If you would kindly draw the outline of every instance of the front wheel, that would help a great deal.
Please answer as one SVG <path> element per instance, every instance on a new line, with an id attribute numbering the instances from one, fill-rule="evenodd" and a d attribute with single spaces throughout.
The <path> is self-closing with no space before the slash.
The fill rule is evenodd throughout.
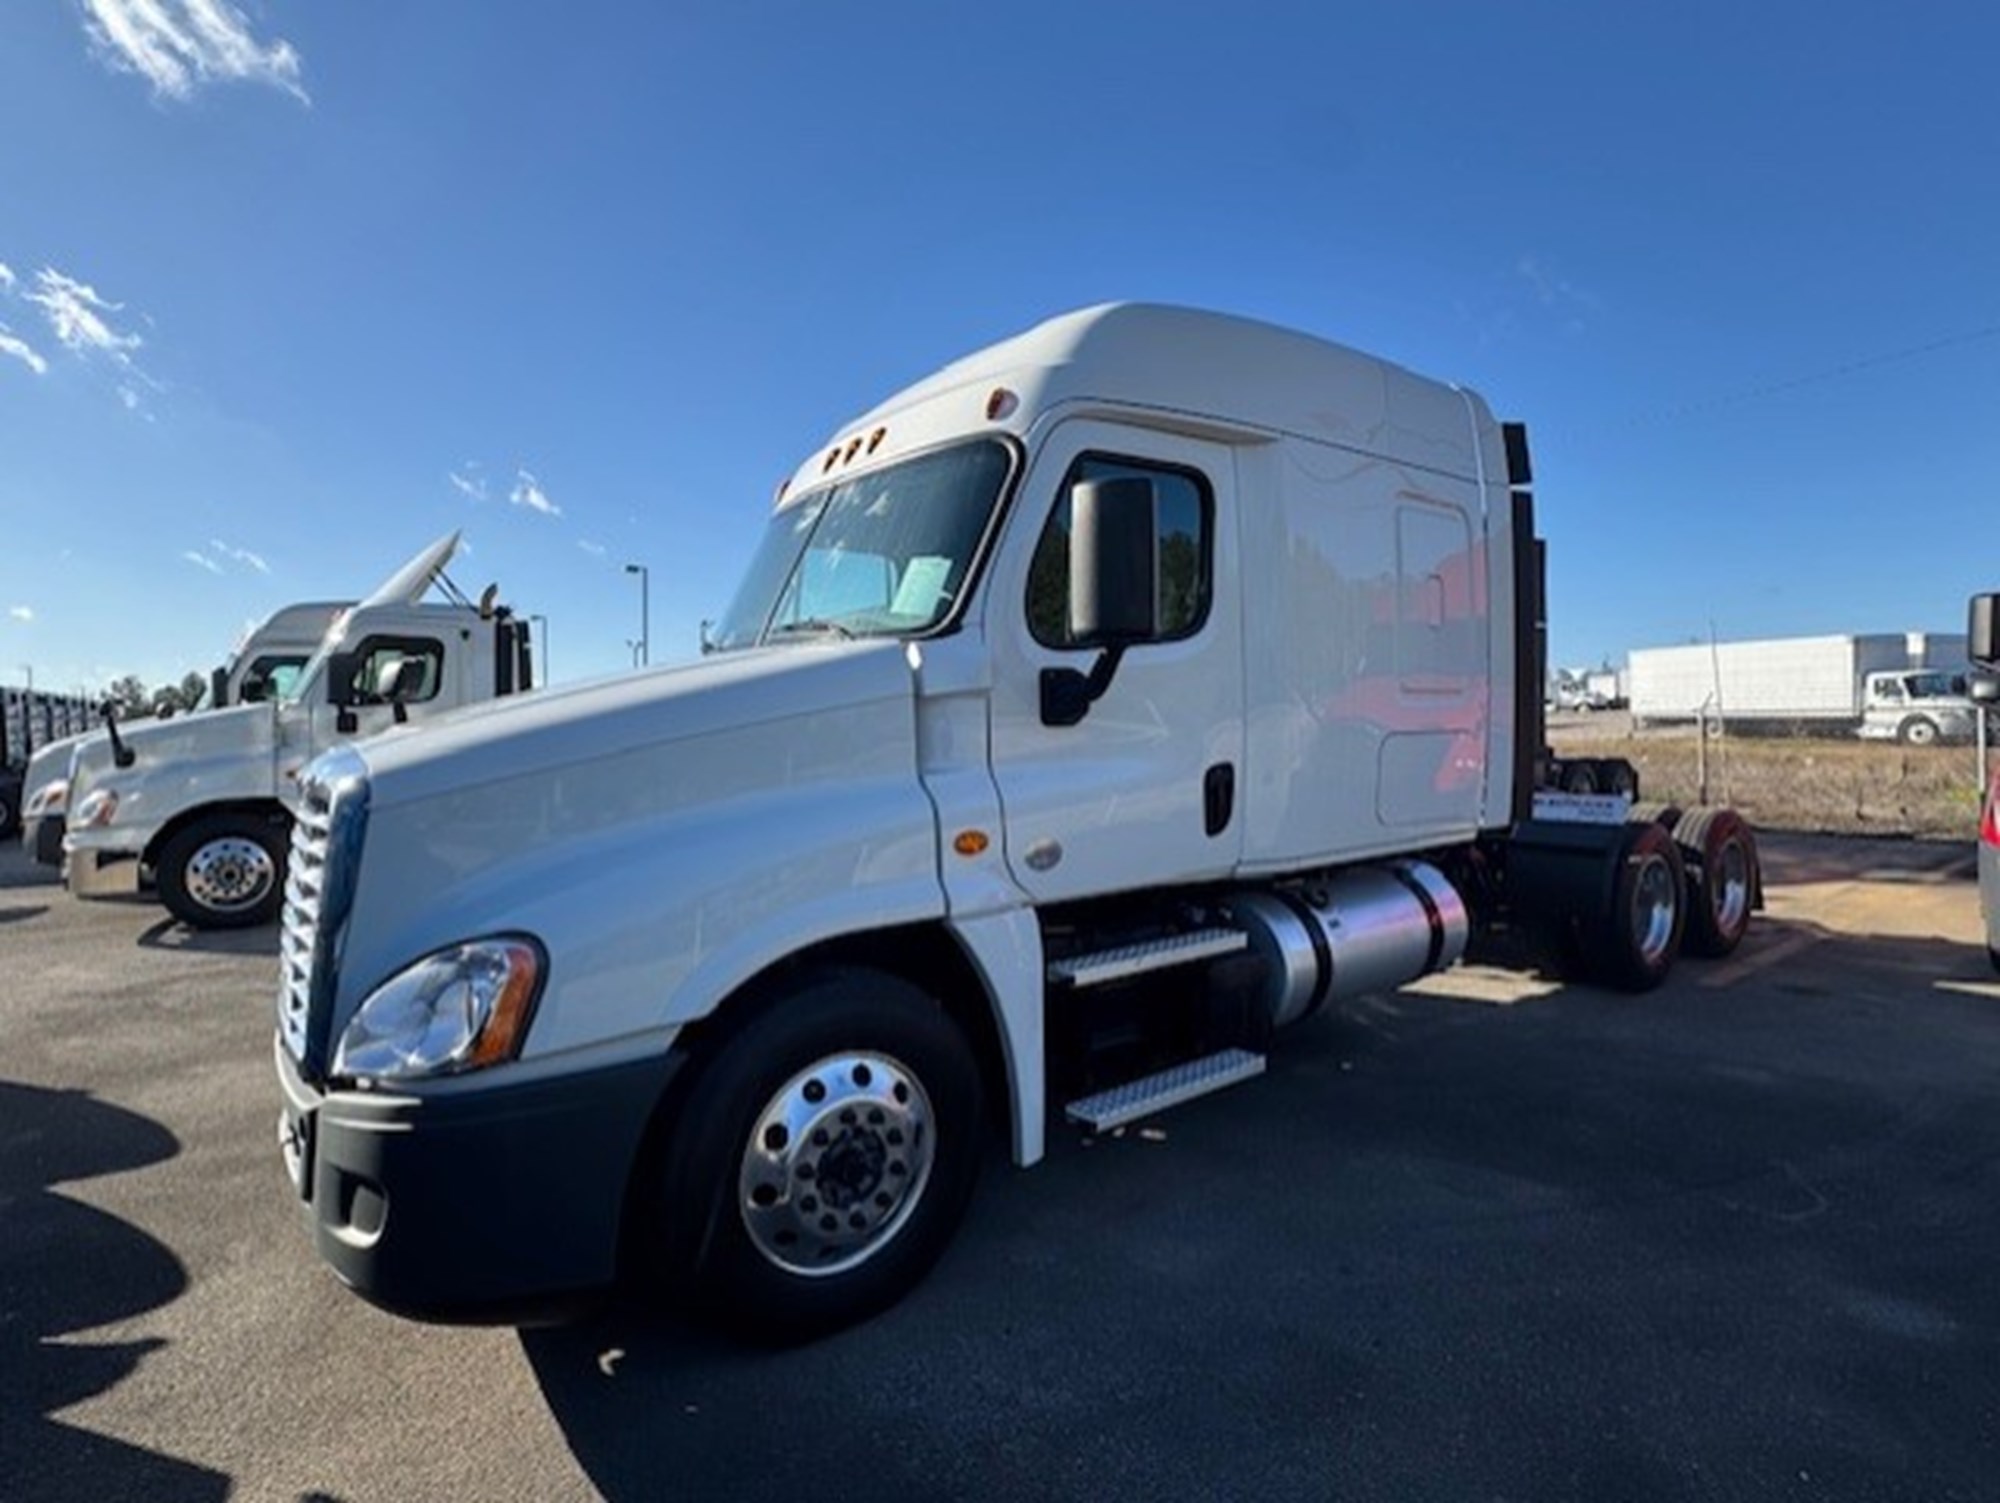
<path id="1" fill-rule="evenodd" d="M 221 814 L 199 819 L 174 835 L 163 845 L 155 868 L 156 884 L 162 901 L 175 918 L 195 929 L 246 928 L 273 920 L 282 901 L 288 838 L 282 823 L 252 814 Z"/>
<path id="2" fill-rule="evenodd" d="M 1900 739 L 1906 744 L 1916 746 L 1927 746 L 1936 744 L 1940 738 L 1940 731 L 1936 722 L 1924 716 L 1913 716 L 1903 722 L 1899 730 Z"/>
<path id="3" fill-rule="evenodd" d="M 934 998 L 902 979 L 874 971 L 838 968 L 805 977 L 774 997 L 703 1066 L 672 1131 L 658 1207 L 660 1275 L 672 1282 L 691 1277 L 698 1307 L 738 1334 L 766 1341 L 797 1342 L 838 1329 L 885 1309 L 919 1283 L 943 1251 L 964 1211 L 977 1175 L 984 1121 L 979 1067 L 965 1036 Z"/>

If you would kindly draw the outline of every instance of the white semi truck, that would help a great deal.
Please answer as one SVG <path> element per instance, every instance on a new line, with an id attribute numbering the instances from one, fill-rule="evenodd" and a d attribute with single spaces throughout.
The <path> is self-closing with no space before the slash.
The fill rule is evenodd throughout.
<path id="1" fill-rule="evenodd" d="M 1880 633 L 1695 644 L 1633 650 L 1629 660 L 1630 712 L 1638 725 L 1705 720 L 1709 725 L 1746 733 L 1824 732 L 1922 745 L 1971 739 L 1976 723 L 1967 690 L 1967 643 L 1962 634 Z"/>
<path id="2" fill-rule="evenodd" d="M 299 773 L 316 755 L 347 739 L 530 687 L 529 623 L 487 597 L 475 605 L 452 590 L 443 572 L 460 540 L 456 531 L 424 549 L 356 606 L 338 611 L 285 694 L 209 713 L 107 730 L 78 744 L 71 758 L 63 850 L 67 885 L 85 898 L 134 893 L 150 883 L 176 919 L 200 928 L 240 927 L 271 920 L 282 900 L 292 818 L 300 799 Z M 424 601 L 433 584 L 446 589 L 446 601 Z"/>
<path id="3" fill-rule="evenodd" d="M 211 672 L 203 699 L 188 712 L 199 713 L 284 696 L 322 641 L 334 617 L 354 602 L 299 602 L 279 608 L 246 635 L 226 661 Z M 27 765 L 23 782 L 22 843 L 34 859 L 45 866 L 60 867 L 68 794 L 68 769 L 77 745 L 87 736 L 105 736 L 102 730 L 79 732 L 37 747 Z"/>
<path id="4" fill-rule="evenodd" d="M 1624 798 L 1567 799 L 1600 822 L 1535 817 L 1542 748 L 1541 579 L 1523 431 L 1498 424 L 1478 396 L 1317 339 L 1213 313 L 1119 304 L 1061 317 L 946 368 L 846 426 L 783 486 L 766 535 L 703 661 L 483 708 L 329 753 L 303 776 L 274 1037 L 284 1160 L 319 1254 L 358 1292 L 394 1310 L 450 1318 L 511 1315 L 634 1272 L 745 1330 L 792 1339 L 860 1318 L 900 1296 L 937 1257 L 965 1207 L 990 1122 L 1023 1167 L 1042 1158 L 1051 1111 L 1099 1131 L 1261 1072 L 1274 1033 L 1356 994 L 1401 986 L 1505 930 L 1618 987 L 1657 984 L 1683 945 L 1722 954 L 1740 941 L 1759 893 L 1753 837 L 1728 810 L 1628 812 Z"/>

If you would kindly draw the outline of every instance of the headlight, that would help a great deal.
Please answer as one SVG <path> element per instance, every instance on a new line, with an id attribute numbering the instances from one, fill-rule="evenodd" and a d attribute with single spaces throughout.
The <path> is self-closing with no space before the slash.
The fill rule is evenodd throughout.
<path id="1" fill-rule="evenodd" d="M 58 779 L 39 787 L 28 801 L 25 811 L 26 816 L 32 818 L 42 817 L 63 811 L 67 803 L 68 785 L 66 781 Z"/>
<path id="2" fill-rule="evenodd" d="M 369 995 L 341 1036 L 332 1062 L 334 1076 L 406 1079 L 471 1071 L 515 1058 L 523 1044 L 547 966 L 539 945 L 527 938 L 510 936 L 470 942 L 426 957 L 403 970 Z"/>
<path id="3" fill-rule="evenodd" d="M 115 816 L 119 801 L 117 791 L 109 789 L 98 789 L 89 793 L 82 799 L 69 823 L 74 828 L 84 828 L 108 825 Z"/>

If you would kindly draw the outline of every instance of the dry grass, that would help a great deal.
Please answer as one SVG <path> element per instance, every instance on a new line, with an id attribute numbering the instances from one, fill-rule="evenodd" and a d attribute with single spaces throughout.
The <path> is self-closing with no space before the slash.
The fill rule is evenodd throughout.
<path id="1" fill-rule="evenodd" d="M 1707 762 L 1709 802 L 1734 805 L 1756 827 L 1797 831 L 1960 839 L 1972 839 L 1978 815 L 1981 783 L 1975 750 L 1970 746 L 1906 747 L 1896 744 L 1809 738 L 1752 738 L 1737 736 L 1709 742 Z M 1622 715 L 1570 719 L 1550 725 L 1551 743 L 1559 756 L 1623 756 L 1639 769 L 1643 798 L 1690 807 L 1699 802 L 1701 747 L 1693 730 L 1631 732 Z"/>

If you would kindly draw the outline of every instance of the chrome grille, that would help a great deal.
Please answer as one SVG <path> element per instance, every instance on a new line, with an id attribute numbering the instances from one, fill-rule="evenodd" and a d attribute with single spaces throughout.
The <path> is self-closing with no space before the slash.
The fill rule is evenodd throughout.
<path id="1" fill-rule="evenodd" d="M 343 747 L 317 759 L 301 776 L 301 801 L 295 811 L 281 932 L 281 983 L 278 999 L 278 1026 L 286 1047 L 310 1078 L 318 1075 L 326 1042 L 323 1038 L 337 972 L 337 956 L 351 902 L 366 815 L 367 789 L 365 767 L 358 756 Z"/>

